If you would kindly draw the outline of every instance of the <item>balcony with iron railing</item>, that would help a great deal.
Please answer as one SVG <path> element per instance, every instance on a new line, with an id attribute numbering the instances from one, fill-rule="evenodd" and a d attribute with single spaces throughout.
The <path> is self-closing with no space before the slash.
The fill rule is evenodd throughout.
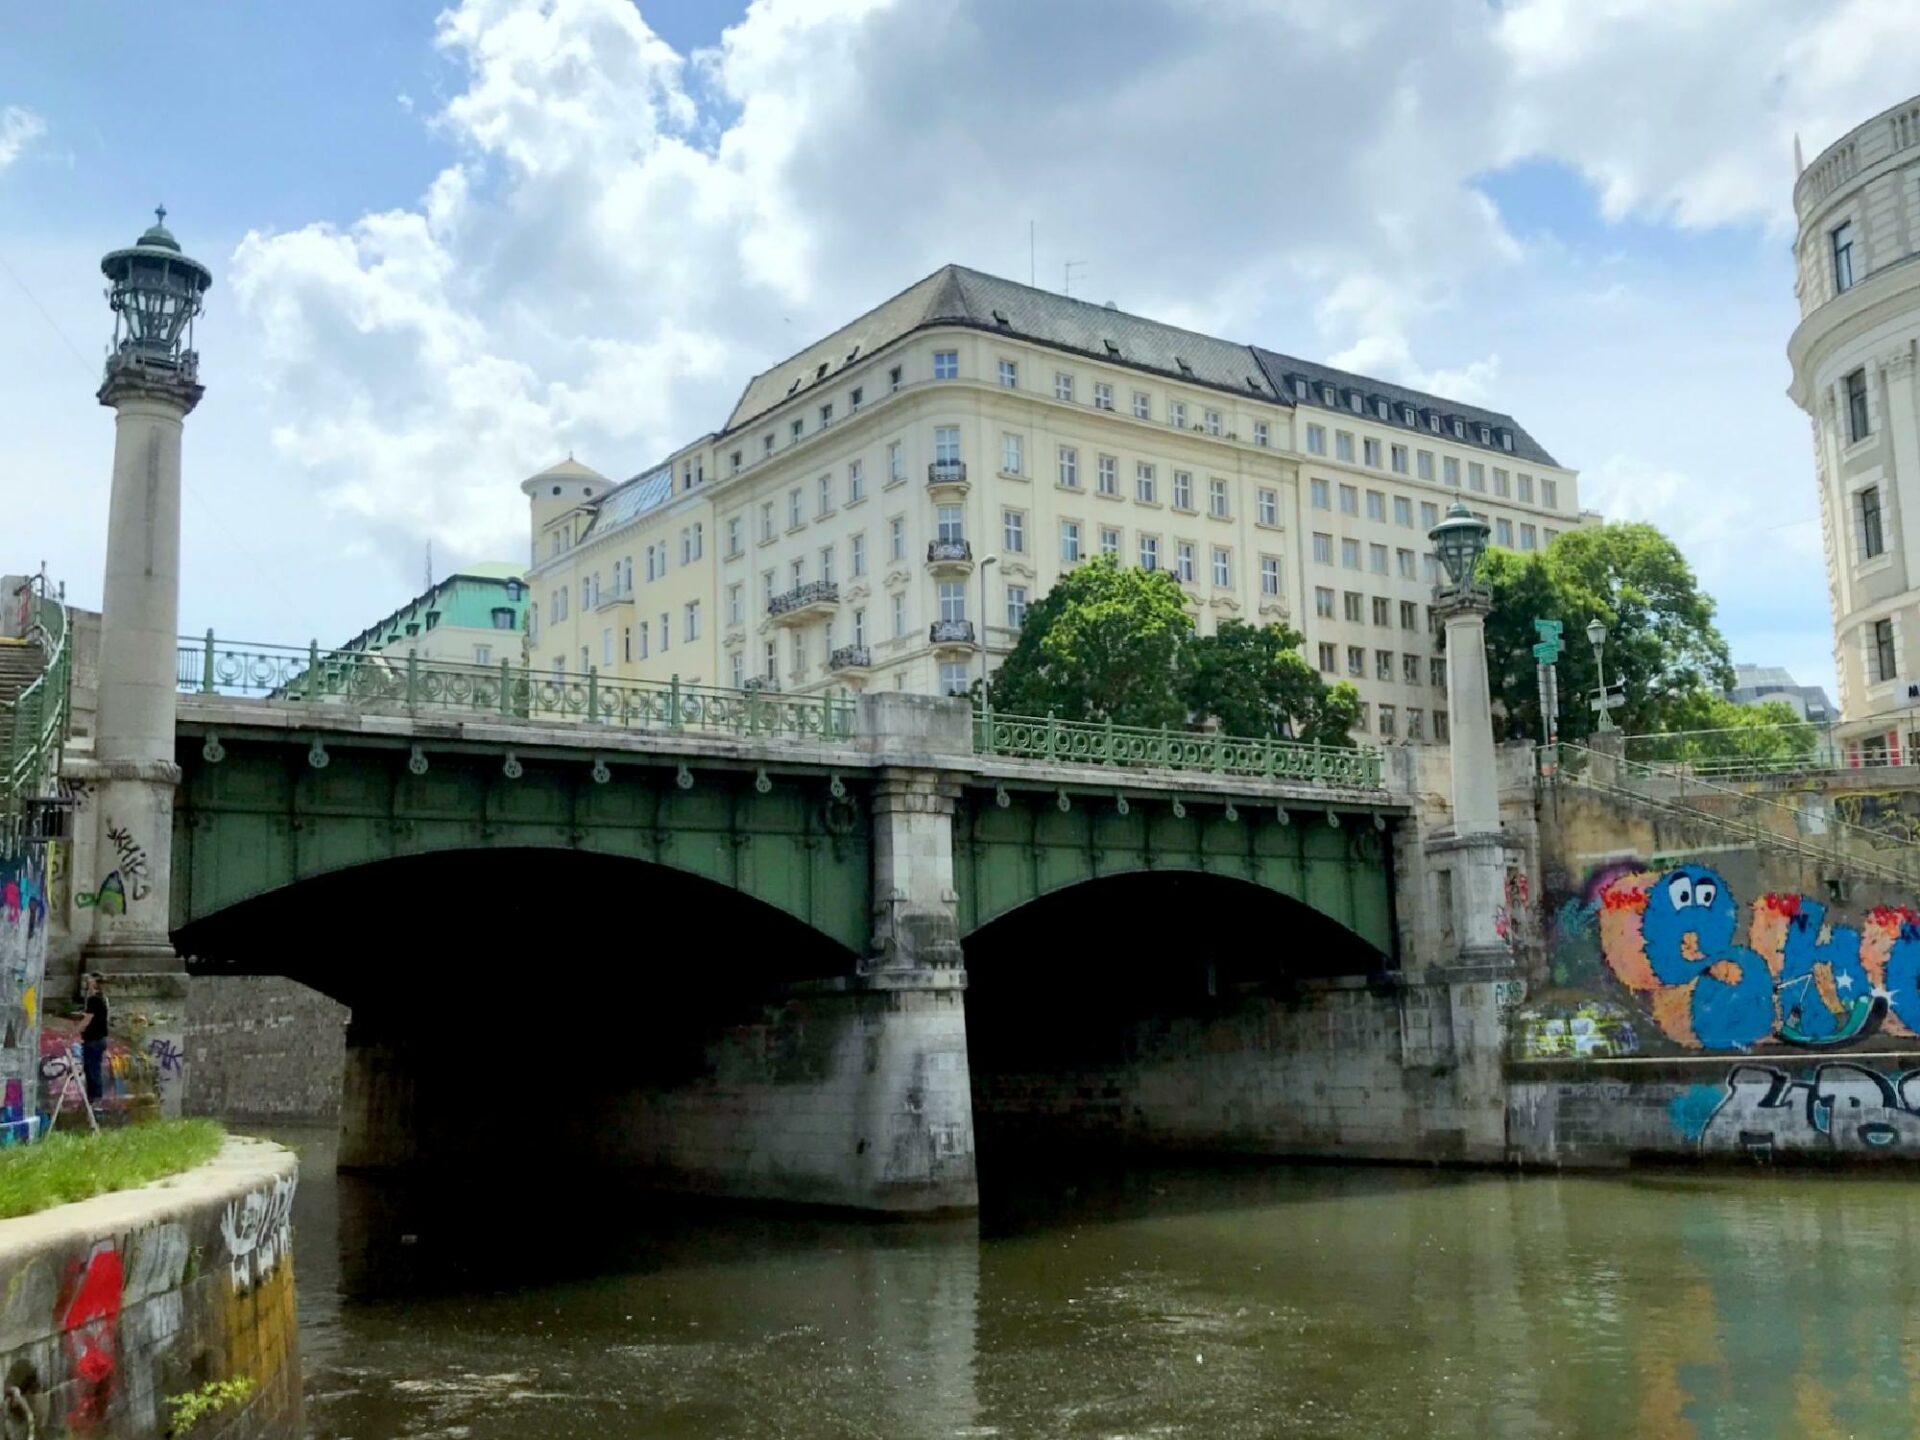
<path id="1" fill-rule="evenodd" d="M 928 469 L 928 489 L 965 493 L 969 484 L 966 464 L 961 461 L 936 461 L 930 463 Z"/>
<path id="2" fill-rule="evenodd" d="M 972 649 L 976 642 L 975 626 L 972 621 L 965 619 L 945 619 L 934 621 L 929 630 L 929 642 L 937 648 L 954 649 Z"/>
<path id="3" fill-rule="evenodd" d="M 837 583 L 820 580 L 806 583 L 768 599 L 769 617 L 781 624 L 796 624 L 832 615 L 837 610 L 839 599 Z"/>
<path id="4" fill-rule="evenodd" d="M 963 539 L 936 539 L 928 543 L 927 562 L 932 573 L 937 576 L 965 576 L 973 573 L 974 563 L 970 542 Z"/>
<path id="5" fill-rule="evenodd" d="M 849 645 L 836 648 L 829 657 L 828 669 L 833 672 L 866 672 L 872 667 L 871 650 L 865 645 Z"/>

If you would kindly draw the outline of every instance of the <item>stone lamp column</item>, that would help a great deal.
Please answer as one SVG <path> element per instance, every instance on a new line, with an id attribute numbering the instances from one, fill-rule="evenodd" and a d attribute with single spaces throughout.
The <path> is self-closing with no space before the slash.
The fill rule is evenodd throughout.
<path id="1" fill-rule="evenodd" d="M 97 725 L 92 763 L 67 767 L 90 785 L 91 855 L 75 855 L 91 868 L 72 877 L 77 901 L 91 911 L 91 939 L 85 949 L 85 966 L 106 978 L 117 1033 L 154 1058 L 164 1107 L 176 1110 L 184 1077 L 178 1036 L 184 1016 L 185 973 L 169 937 L 170 864 L 174 795 L 179 778 L 175 742 L 182 438 L 184 421 L 201 399 L 192 329 L 212 277 L 207 267 L 184 255 L 160 212 L 132 247 L 111 252 L 101 261 L 116 328 L 98 400 L 115 411 L 116 425 L 101 624 Z"/>

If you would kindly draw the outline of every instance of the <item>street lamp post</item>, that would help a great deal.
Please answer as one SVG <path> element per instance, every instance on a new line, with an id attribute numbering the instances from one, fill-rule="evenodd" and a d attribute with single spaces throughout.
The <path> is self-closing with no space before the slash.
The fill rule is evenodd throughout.
<path id="1" fill-rule="evenodd" d="M 988 606 L 987 570 L 998 563 L 998 555 L 987 555 L 980 560 L 979 569 L 981 584 L 981 600 L 979 630 L 979 639 L 982 662 L 981 680 L 983 697 L 988 678 L 987 624 Z"/>
<path id="2" fill-rule="evenodd" d="M 1611 718 L 1611 710 L 1615 703 L 1604 672 L 1604 645 L 1609 633 L 1608 628 L 1597 616 L 1585 629 L 1594 654 L 1598 681 L 1595 697 L 1595 705 L 1598 715 L 1596 730 L 1602 732 L 1612 731 L 1617 728 Z"/>

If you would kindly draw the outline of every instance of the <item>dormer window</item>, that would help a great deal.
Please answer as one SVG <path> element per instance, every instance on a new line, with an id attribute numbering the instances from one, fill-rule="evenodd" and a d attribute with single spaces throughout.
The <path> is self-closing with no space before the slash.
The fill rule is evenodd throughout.
<path id="1" fill-rule="evenodd" d="M 991 312 L 993 318 L 997 324 L 1003 327 L 1009 326 L 1010 322 L 1006 313 L 1002 309 L 995 308 Z"/>
<path id="2" fill-rule="evenodd" d="M 1121 354 L 1121 350 L 1117 343 L 1109 339 L 1104 339 L 1103 342 L 1106 353 L 1111 357 L 1117 357 Z"/>
<path id="3" fill-rule="evenodd" d="M 804 377 L 797 376 L 790 384 L 787 394 L 790 396 L 796 392 L 800 386 Z"/>
<path id="4" fill-rule="evenodd" d="M 1490 430 L 1488 426 L 1482 424 L 1477 426 L 1477 437 L 1480 444 L 1485 445 L 1490 443 Z"/>
<path id="5" fill-rule="evenodd" d="M 1348 407 L 1354 414 L 1364 414 L 1364 401 L 1361 393 L 1356 390 L 1348 390 L 1347 395 Z"/>
<path id="6" fill-rule="evenodd" d="M 1510 431 L 1501 429 L 1498 433 L 1500 447 L 1504 450 L 1511 452 L 1514 447 L 1513 437 Z"/>
<path id="7" fill-rule="evenodd" d="M 851 363 L 856 359 L 860 352 L 861 346 L 857 343 L 849 351 L 845 358 L 845 363 Z"/>
<path id="8" fill-rule="evenodd" d="M 1296 399 L 1305 400 L 1310 398 L 1310 386 L 1308 380 L 1300 375 L 1292 378 L 1292 386 Z"/>
<path id="9" fill-rule="evenodd" d="M 1401 418 L 1403 423 L 1409 426 L 1415 426 L 1418 422 L 1416 408 L 1410 405 L 1402 405 L 1401 410 Z"/>
<path id="10" fill-rule="evenodd" d="M 1382 421 L 1388 421 L 1391 417 L 1390 412 L 1391 408 L 1388 401 L 1377 396 L 1374 401 L 1375 416 Z"/>
<path id="11" fill-rule="evenodd" d="M 405 627 L 406 634 L 411 637 L 419 634 L 421 630 L 421 625 L 417 622 L 408 622 Z"/>
<path id="12" fill-rule="evenodd" d="M 1191 366 L 1183 357 L 1176 355 L 1174 359 L 1179 372 L 1184 375 L 1190 376 L 1194 373 Z"/>
<path id="13" fill-rule="evenodd" d="M 1452 433 L 1456 438 L 1465 440 L 1466 436 L 1466 429 L 1465 422 L 1458 417 L 1454 417 L 1451 422 Z"/>
<path id="14" fill-rule="evenodd" d="M 818 366 L 816 372 L 816 380 L 824 377 L 829 369 L 829 362 L 822 361 Z"/>
<path id="15" fill-rule="evenodd" d="M 522 599 L 523 588 L 518 581 L 508 581 L 505 587 L 506 598 L 511 602 L 517 602 Z"/>
<path id="16" fill-rule="evenodd" d="M 1336 388 L 1330 385 L 1322 385 L 1322 401 L 1328 408 L 1336 408 L 1338 403 Z"/>

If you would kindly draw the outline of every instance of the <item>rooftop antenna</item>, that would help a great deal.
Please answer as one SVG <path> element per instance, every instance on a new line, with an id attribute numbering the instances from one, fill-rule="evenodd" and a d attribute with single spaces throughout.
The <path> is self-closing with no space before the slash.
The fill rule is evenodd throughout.
<path id="1" fill-rule="evenodd" d="M 1070 297 L 1072 273 L 1075 268 L 1084 268 L 1090 263 L 1083 260 L 1070 260 L 1063 263 L 1063 294 Z"/>

